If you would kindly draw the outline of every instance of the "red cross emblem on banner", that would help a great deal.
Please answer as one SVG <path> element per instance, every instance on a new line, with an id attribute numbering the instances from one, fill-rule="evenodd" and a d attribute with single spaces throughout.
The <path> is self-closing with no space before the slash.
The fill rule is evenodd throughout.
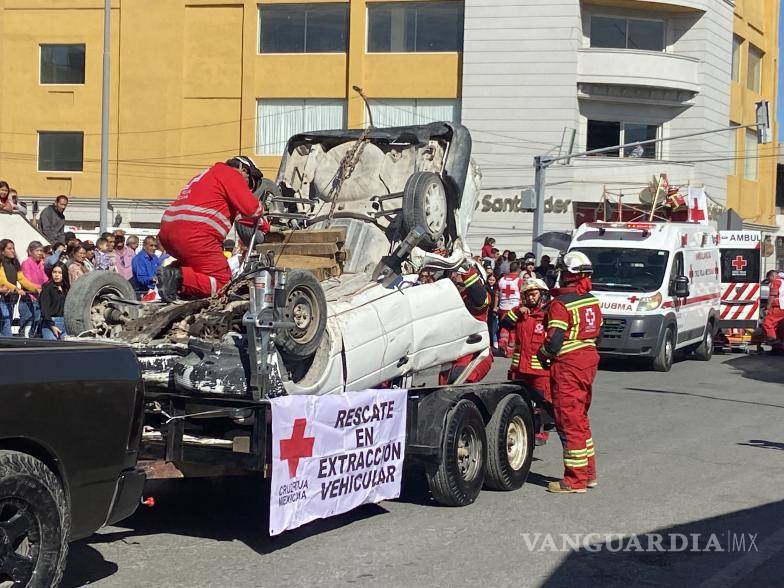
<path id="1" fill-rule="evenodd" d="M 693 206 L 691 210 L 690 220 L 695 221 L 701 221 L 705 220 L 705 212 L 699 208 L 699 202 L 697 198 L 693 198 Z"/>
<path id="2" fill-rule="evenodd" d="M 288 461 L 289 474 L 291 479 L 296 476 L 300 458 L 311 457 L 313 452 L 314 437 L 305 437 L 306 419 L 301 417 L 300 419 L 295 419 L 291 438 L 280 440 L 280 460 Z"/>
<path id="3" fill-rule="evenodd" d="M 732 267 L 738 271 L 742 271 L 748 264 L 748 263 L 742 256 L 738 255 L 731 263 Z"/>

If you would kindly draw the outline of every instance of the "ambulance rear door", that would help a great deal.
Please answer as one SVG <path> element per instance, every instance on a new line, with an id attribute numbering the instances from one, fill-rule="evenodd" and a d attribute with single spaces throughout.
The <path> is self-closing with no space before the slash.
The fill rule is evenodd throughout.
<path id="1" fill-rule="evenodd" d="M 759 318 L 760 304 L 761 260 L 761 233 L 757 231 L 720 231 L 720 239 L 721 303 L 719 328 L 756 328 Z"/>

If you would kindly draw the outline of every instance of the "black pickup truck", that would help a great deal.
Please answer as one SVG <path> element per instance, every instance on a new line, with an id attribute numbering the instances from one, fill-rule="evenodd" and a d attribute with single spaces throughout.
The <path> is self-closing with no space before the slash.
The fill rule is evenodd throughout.
<path id="1" fill-rule="evenodd" d="M 140 502 L 145 476 L 136 466 L 142 426 L 144 389 L 137 360 L 129 348 L 91 342 L 64 342 L 0 338 L 0 527 L 0 585 L 40 587 L 56 586 L 63 574 L 69 542 L 89 535 L 101 527 L 118 521 L 132 514 Z"/>

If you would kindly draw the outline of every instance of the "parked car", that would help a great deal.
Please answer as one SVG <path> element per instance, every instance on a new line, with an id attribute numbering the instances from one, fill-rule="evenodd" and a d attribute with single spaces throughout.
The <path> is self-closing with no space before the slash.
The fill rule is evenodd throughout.
<path id="1" fill-rule="evenodd" d="M 136 466 L 142 426 L 144 390 L 137 361 L 130 349 L 96 342 L 63 342 L 0 338 L 0 350 L 7 361 L 0 387 L 2 410 L 0 414 L 0 586 L 12 585 L 44 588 L 57 585 L 64 570 L 69 542 L 88 536 L 104 525 L 112 524 L 132 514 L 140 502 L 145 476 Z"/>

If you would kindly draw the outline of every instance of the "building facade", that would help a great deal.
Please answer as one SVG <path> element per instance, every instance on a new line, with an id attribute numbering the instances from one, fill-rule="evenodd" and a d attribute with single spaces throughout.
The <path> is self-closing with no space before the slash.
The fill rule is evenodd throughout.
<path id="1" fill-rule="evenodd" d="M 275 177 L 286 138 L 297 132 L 322 128 L 359 127 L 367 123 L 363 102 L 352 87 L 360 86 L 371 100 L 378 127 L 460 117 L 460 78 L 464 3 L 454 0 L 389 2 L 382 0 L 319 1 L 235 0 L 113 0 L 111 13 L 110 220 L 120 216 L 124 225 L 148 226 L 159 222 L 161 209 L 188 179 L 210 164 L 239 153 L 253 156 L 267 176 Z M 0 94 L 0 178 L 9 181 L 26 200 L 64 194 L 72 197 L 68 221 L 87 225 L 96 223 L 100 173 L 103 18 L 103 0 L 0 0 L 0 71 L 5 89 Z"/>
<path id="2" fill-rule="evenodd" d="M 629 142 L 680 135 L 754 122 L 754 102 L 765 96 L 774 106 L 778 0 L 581 0 L 547 3 L 531 0 L 466 0 L 462 116 L 477 141 L 473 152 L 483 169 L 483 196 L 473 224 L 473 244 L 492 234 L 502 246 L 522 251 L 530 247 L 532 215 L 519 210 L 520 191 L 533 183 L 533 156 L 573 153 Z M 757 153 L 744 129 L 669 141 L 653 146 L 570 160 L 569 165 L 552 165 L 547 171 L 545 230 L 566 230 L 590 218 L 606 191 L 616 203 L 620 194 L 624 205 L 641 206 L 640 195 L 653 177 L 666 172 L 671 185 L 704 185 L 716 212 L 733 205 L 754 222 L 772 223 L 773 175 L 763 157 L 746 160 L 744 152 Z M 753 52 L 752 70 L 733 62 L 733 37 L 742 27 L 744 36 L 743 56 L 752 42 L 764 55 Z M 748 179 L 729 173 L 746 165 Z"/>

